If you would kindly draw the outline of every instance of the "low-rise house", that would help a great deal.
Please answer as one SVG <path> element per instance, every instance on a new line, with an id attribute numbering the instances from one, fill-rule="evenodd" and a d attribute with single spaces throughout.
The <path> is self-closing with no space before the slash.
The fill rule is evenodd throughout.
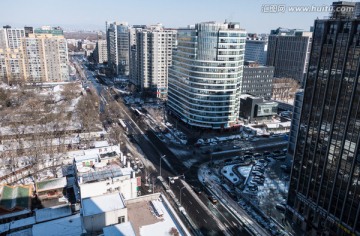
<path id="1" fill-rule="evenodd" d="M 82 210 L 81 212 L 83 224 L 84 229 L 89 233 L 94 233 L 98 232 L 101 233 L 104 227 L 112 225 L 117 224 L 123 223 L 128 221 L 127 209 L 120 193 L 113 193 L 110 194 L 82 199 Z"/>
<path id="2" fill-rule="evenodd" d="M 56 198 L 60 198 L 64 196 L 64 189 L 66 188 L 67 184 L 66 177 L 60 177 L 62 178 L 51 179 L 37 182 L 36 185 L 36 191 L 37 195 L 40 200 L 47 200 Z"/>

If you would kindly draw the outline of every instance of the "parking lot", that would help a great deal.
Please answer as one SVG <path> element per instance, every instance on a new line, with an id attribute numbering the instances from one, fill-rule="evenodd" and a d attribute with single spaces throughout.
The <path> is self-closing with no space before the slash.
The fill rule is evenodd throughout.
<path id="1" fill-rule="evenodd" d="M 286 202 L 287 190 L 289 182 L 290 167 L 291 163 L 285 158 L 286 150 L 275 150 L 271 152 L 267 151 L 260 153 L 253 153 L 249 151 L 240 156 L 238 156 L 219 161 L 214 161 L 213 165 L 207 173 L 211 173 L 212 178 L 217 181 L 222 188 L 224 192 L 236 198 L 243 209 L 247 211 L 249 215 L 269 230 L 269 232 L 275 235 L 281 230 L 281 226 L 284 215 L 284 205 Z"/>

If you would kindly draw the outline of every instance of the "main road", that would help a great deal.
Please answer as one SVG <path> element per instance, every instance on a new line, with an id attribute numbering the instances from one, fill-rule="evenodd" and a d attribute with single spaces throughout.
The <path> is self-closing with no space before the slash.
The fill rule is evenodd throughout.
<path id="1" fill-rule="evenodd" d="M 169 182 L 170 188 L 185 210 L 190 217 L 196 232 L 200 235 L 252 235 L 243 226 L 238 217 L 231 214 L 221 204 L 213 205 L 205 195 L 196 195 L 189 185 L 179 180 Z M 122 117 L 128 128 L 128 135 L 132 141 L 136 142 L 143 152 L 148 160 L 151 161 L 159 174 L 161 168 L 161 175 L 165 181 L 170 177 L 177 176 L 185 174 L 185 178 L 191 178 L 191 182 L 198 178 L 187 168 L 183 164 L 155 134 L 149 126 L 143 121 L 141 117 L 137 116 L 125 106 L 123 102 L 117 102 L 119 108 L 122 112 Z M 95 81 L 92 72 L 86 70 L 86 74 L 99 93 L 103 90 L 103 86 Z M 165 159 L 159 158 L 165 154 Z M 113 100 L 115 96 L 108 96 Z"/>

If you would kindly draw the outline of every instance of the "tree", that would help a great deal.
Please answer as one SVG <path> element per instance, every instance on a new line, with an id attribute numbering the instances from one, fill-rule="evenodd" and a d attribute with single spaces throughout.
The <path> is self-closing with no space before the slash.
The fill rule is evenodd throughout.
<path id="1" fill-rule="evenodd" d="M 300 87 L 299 82 L 291 78 L 275 78 L 273 84 L 273 99 L 275 100 L 279 100 L 287 102 L 289 102 L 289 100 L 294 98 L 296 92 Z"/>

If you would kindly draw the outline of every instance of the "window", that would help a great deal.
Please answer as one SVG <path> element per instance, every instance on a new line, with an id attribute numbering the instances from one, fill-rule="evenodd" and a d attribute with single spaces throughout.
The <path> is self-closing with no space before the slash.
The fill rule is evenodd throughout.
<path id="1" fill-rule="evenodd" d="M 122 216 L 118 217 L 118 223 L 121 224 L 119 223 L 124 223 L 125 221 L 125 216 Z"/>

